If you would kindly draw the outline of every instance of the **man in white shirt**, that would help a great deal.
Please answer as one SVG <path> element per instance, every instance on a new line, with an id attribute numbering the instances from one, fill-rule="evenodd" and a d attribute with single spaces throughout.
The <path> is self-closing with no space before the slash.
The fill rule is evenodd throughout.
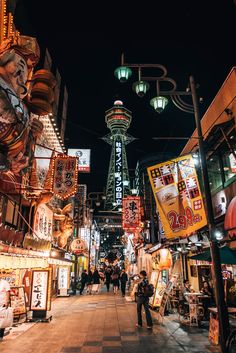
<path id="1" fill-rule="evenodd" d="M 10 303 L 10 287 L 9 283 L 5 280 L 0 278 L 0 308 L 4 307 L 8 308 L 8 307 Z M 4 334 L 5 328 L 0 329 L 0 340 L 2 340 L 4 336 Z"/>

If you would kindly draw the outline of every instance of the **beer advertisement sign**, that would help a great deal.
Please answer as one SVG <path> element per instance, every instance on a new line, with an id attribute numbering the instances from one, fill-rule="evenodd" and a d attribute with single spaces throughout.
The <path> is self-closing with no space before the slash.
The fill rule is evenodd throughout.
<path id="1" fill-rule="evenodd" d="M 166 238 L 185 237 L 207 225 L 207 221 L 202 196 L 196 172 L 193 158 L 191 155 L 187 155 L 162 163 L 156 165 L 148 168 L 148 173 L 161 221 L 162 222 Z"/>

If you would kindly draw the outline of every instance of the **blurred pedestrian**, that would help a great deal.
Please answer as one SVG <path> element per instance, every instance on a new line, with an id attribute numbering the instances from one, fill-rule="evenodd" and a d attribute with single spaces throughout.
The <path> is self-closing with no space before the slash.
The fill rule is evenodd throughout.
<path id="1" fill-rule="evenodd" d="M 113 285 L 113 288 L 114 294 L 117 294 L 119 287 L 119 273 L 117 268 L 115 268 L 113 273 L 111 277 Z"/>
<path id="2" fill-rule="evenodd" d="M 120 276 L 120 280 L 121 288 L 122 296 L 125 297 L 126 285 L 128 280 L 128 276 L 126 272 L 125 273 L 125 269 L 122 269 Z"/>
<path id="3" fill-rule="evenodd" d="M 109 292 L 110 288 L 111 278 L 112 271 L 110 267 L 107 267 L 105 271 L 105 275 L 106 281 L 107 292 Z"/>
<path id="4" fill-rule="evenodd" d="M 83 291 L 88 280 L 88 276 L 87 271 L 88 270 L 84 269 L 81 275 L 81 280 L 80 295 L 84 294 L 83 293 Z"/>
<path id="5" fill-rule="evenodd" d="M 87 293 L 91 295 L 92 291 L 93 278 L 93 274 L 91 270 L 88 271 L 87 286 Z"/>
<path id="6" fill-rule="evenodd" d="M 96 293 L 98 293 L 100 284 L 100 278 L 99 273 L 96 267 L 95 268 L 93 275 L 93 284 L 94 288 L 96 284 Z M 92 290 L 94 290 L 93 288 Z"/>

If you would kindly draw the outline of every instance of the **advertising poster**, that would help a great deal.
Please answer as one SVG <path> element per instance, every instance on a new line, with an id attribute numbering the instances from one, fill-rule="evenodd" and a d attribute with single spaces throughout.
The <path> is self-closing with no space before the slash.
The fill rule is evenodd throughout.
<path id="1" fill-rule="evenodd" d="M 24 287 L 22 286 L 18 286 L 20 287 L 14 286 L 16 287 L 11 287 L 10 292 L 10 300 L 11 306 L 13 309 L 13 314 L 14 316 L 18 316 L 24 314 L 26 314 L 26 305 L 25 298 Z"/>
<path id="2" fill-rule="evenodd" d="M 141 226 L 141 222 L 140 201 L 140 197 L 138 196 L 128 196 L 122 199 L 122 226 L 124 230 L 134 230 L 140 227 Z"/>
<path id="3" fill-rule="evenodd" d="M 32 279 L 31 300 L 30 310 L 50 310 L 50 305 L 51 285 L 50 280 L 51 282 L 51 273 L 48 269 L 46 270 L 33 270 Z"/>
<path id="4" fill-rule="evenodd" d="M 76 157 L 70 157 L 63 155 L 58 156 L 54 157 L 53 174 L 53 181 L 52 190 L 55 196 L 63 200 L 64 200 L 75 194 L 77 192 L 78 172 L 78 163 Z"/>
<path id="5" fill-rule="evenodd" d="M 165 233 L 165 237 L 168 238 L 185 237 L 205 226 L 207 222 L 203 201 L 194 164 L 194 161 L 191 155 L 187 155 L 147 168 L 150 181 L 156 202 L 162 225 Z"/>
<path id="6" fill-rule="evenodd" d="M 34 225 L 33 229 L 36 234 L 37 234 L 38 238 L 50 241 L 52 240 L 52 235 L 53 215 L 53 211 L 48 207 L 44 204 L 39 204 L 37 208 L 36 213 L 34 219 Z"/>
<path id="7" fill-rule="evenodd" d="M 90 160 L 91 150 L 89 149 L 68 149 L 68 155 L 70 156 L 77 157 L 78 159 L 78 168 L 79 172 L 90 173 Z"/>

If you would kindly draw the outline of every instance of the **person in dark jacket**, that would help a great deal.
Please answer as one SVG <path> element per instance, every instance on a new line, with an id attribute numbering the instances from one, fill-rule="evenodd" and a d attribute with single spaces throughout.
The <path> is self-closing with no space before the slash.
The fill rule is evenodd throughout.
<path id="1" fill-rule="evenodd" d="M 115 268 L 113 274 L 112 272 L 111 280 L 112 278 L 113 288 L 114 294 L 117 294 L 119 287 L 119 272 L 117 268 Z"/>
<path id="2" fill-rule="evenodd" d="M 81 275 L 81 280 L 80 295 L 84 294 L 83 293 L 83 291 L 88 280 L 88 275 L 86 269 L 84 269 Z"/>
<path id="3" fill-rule="evenodd" d="M 93 275 L 92 271 L 90 269 L 88 273 L 87 286 L 87 294 L 88 292 L 91 296 L 92 291 Z"/>
<path id="4" fill-rule="evenodd" d="M 149 308 L 149 297 L 145 296 L 144 291 L 145 293 L 145 287 L 149 284 L 146 271 L 142 270 L 140 273 L 141 280 L 138 285 L 137 294 L 137 306 L 138 322 L 136 325 L 136 327 L 142 327 L 142 304 L 144 307 L 146 316 L 147 326 L 148 329 L 152 329 L 152 325 L 153 326 L 151 314 Z"/>
<path id="5" fill-rule="evenodd" d="M 111 277 L 112 271 L 110 267 L 107 267 L 105 271 L 105 275 L 106 283 L 107 291 L 108 293 L 110 289 Z"/>
<path id="6" fill-rule="evenodd" d="M 125 273 L 125 269 L 122 269 L 120 276 L 120 280 L 121 288 L 122 296 L 125 297 L 126 284 L 128 280 L 128 277 L 126 271 Z"/>

